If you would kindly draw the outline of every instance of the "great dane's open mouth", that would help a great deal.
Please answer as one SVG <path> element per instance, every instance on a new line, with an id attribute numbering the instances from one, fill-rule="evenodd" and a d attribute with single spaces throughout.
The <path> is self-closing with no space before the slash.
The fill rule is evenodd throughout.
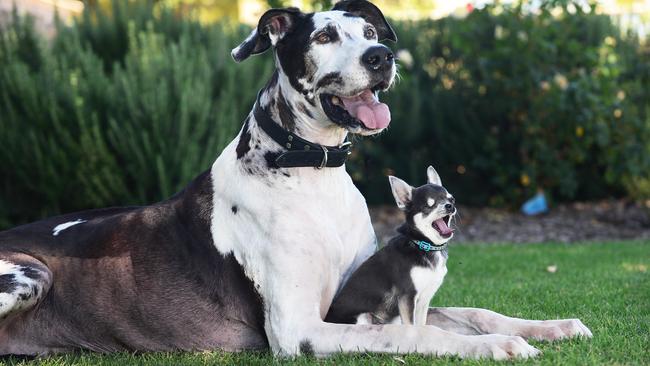
<path id="1" fill-rule="evenodd" d="M 323 110 L 329 119 L 340 126 L 353 128 L 358 127 L 368 130 L 373 130 L 384 129 L 389 125 L 391 118 L 390 109 L 386 104 L 379 102 L 378 91 L 388 89 L 388 83 L 383 81 L 369 89 L 365 89 L 358 93 L 348 96 L 329 94 L 325 93 L 321 94 L 320 99 Z"/>

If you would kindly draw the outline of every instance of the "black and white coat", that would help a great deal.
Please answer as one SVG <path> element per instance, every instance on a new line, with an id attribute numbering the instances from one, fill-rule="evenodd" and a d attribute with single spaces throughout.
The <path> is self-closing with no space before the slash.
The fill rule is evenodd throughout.
<path id="1" fill-rule="evenodd" d="M 332 303 L 325 321 L 333 323 L 354 324 L 405 324 L 426 325 L 428 307 L 431 300 L 441 285 L 447 272 L 446 262 L 448 257 L 448 248 L 437 251 L 425 251 L 420 249 L 408 233 L 408 228 L 403 226 L 398 230 L 400 234 L 390 240 L 388 244 L 382 248 L 359 267 L 353 274 Z"/>
<path id="2" fill-rule="evenodd" d="M 398 206 L 404 211 L 406 221 L 397 229 L 398 235 L 360 266 L 354 273 L 336 296 L 325 320 L 334 323 L 363 324 L 405 324 L 426 325 L 429 305 L 436 292 L 442 284 L 447 271 L 446 263 L 448 257 L 447 242 L 453 238 L 453 230 L 448 227 L 456 213 L 455 200 L 442 185 L 440 177 L 433 167 L 427 169 L 428 183 L 415 189 L 397 177 L 389 177 L 392 191 Z"/>

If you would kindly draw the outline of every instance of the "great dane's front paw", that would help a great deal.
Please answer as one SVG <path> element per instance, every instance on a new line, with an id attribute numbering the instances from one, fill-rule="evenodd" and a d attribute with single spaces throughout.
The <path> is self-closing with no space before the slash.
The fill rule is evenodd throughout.
<path id="1" fill-rule="evenodd" d="M 497 360 L 505 360 L 517 358 L 521 358 L 525 359 L 538 356 L 541 352 L 537 349 L 529 344 L 522 338 L 518 336 L 507 336 L 490 334 L 486 335 L 476 336 L 476 344 L 475 348 L 468 356 L 472 358 L 489 358 Z"/>
<path id="2" fill-rule="evenodd" d="M 563 339 L 577 337 L 585 337 L 590 338 L 593 336 L 591 331 L 578 319 L 566 319 L 562 320 L 552 320 L 544 321 L 539 325 L 531 327 L 526 334 L 526 338 L 532 338 L 537 340 L 548 341 L 560 340 Z"/>

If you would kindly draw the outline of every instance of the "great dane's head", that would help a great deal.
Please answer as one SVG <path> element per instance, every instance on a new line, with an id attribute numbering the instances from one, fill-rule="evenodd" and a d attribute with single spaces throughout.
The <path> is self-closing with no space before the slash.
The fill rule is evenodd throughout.
<path id="1" fill-rule="evenodd" d="M 295 8 L 271 9 L 262 16 L 257 27 L 246 40 L 232 51 L 233 58 L 238 62 L 272 48 L 274 52 L 278 71 L 276 76 L 283 89 L 283 101 L 293 113 L 306 114 L 323 126 L 336 125 L 356 134 L 371 135 L 379 132 L 387 127 L 390 121 L 390 112 L 387 105 L 379 102 L 377 93 L 387 89 L 394 81 L 396 70 L 393 52 L 379 41 L 387 40 L 396 41 L 396 35 L 378 8 L 370 2 L 363 0 L 346 0 L 337 3 L 331 11 L 312 13 L 304 13 Z"/>

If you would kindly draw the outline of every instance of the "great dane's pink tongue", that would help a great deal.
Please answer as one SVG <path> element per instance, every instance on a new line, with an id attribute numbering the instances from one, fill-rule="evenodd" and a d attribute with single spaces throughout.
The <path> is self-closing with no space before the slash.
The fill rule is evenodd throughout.
<path id="1" fill-rule="evenodd" d="M 446 235 L 451 234 L 454 230 L 448 227 L 448 226 L 444 220 L 445 219 L 439 219 L 435 221 L 434 220 L 434 225 L 436 225 L 440 231 L 440 232 L 442 235 Z"/>
<path id="2" fill-rule="evenodd" d="M 366 90 L 359 96 L 348 98 L 340 97 L 347 111 L 354 117 L 358 119 L 369 129 L 380 129 L 385 128 L 389 125 L 391 118 L 389 107 L 385 104 L 378 101 L 371 90 Z"/>

